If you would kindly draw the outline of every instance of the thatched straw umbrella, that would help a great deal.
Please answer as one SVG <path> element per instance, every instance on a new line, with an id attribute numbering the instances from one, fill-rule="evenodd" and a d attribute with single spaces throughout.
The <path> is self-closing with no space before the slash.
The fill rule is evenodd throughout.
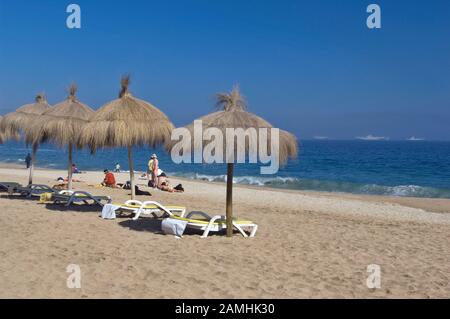
<path id="1" fill-rule="evenodd" d="M 230 93 L 217 93 L 217 108 L 221 110 L 200 118 L 202 126 L 203 131 L 209 128 L 216 128 L 220 130 L 224 137 L 226 137 L 227 128 L 246 130 L 253 127 L 257 133 L 254 137 L 247 137 L 245 145 L 239 144 L 234 140 L 233 145 L 227 145 L 229 147 L 234 147 L 234 154 L 233 159 L 229 159 L 226 154 L 226 139 L 224 138 L 224 144 L 223 159 L 227 164 L 227 185 L 226 208 L 227 237 L 231 237 L 233 232 L 232 225 L 232 195 L 234 167 L 234 159 L 239 150 L 250 156 L 249 149 L 250 142 L 255 142 L 254 138 L 256 137 L 256 144 L 260 139 L 259 128 L 267 128 L 267 138 L 268 136 L 267 147 L 270 151 L 271 139 L 271 131 L 272 125 L 260 117 L 246 111 L 246 103 L 244 97 L 240 94 L 239 87 L 236 85 Z M 284 165 L 289 159 L 297 156 L 298 150 L 298 144 L 295 136 L 285 131 L 279 130 L 279 161 L 280 165 Z M 211 141 L 202 139 L 201 143 L 192 141 L 191 147 L 195 149 L 209 143 Z M 194 122 L 186 127 L 190 132 L 194 137 Z M 245 147 L 245 149 L 237 149 L 241 147 Z"/>
<path id="2" fill-rule="evenodd" d="M 99 109 L 85 127 L 79 139 L 79 147 L 89 146 L 91 152 L 95 152 L 98 148 L 113 147 L 126 147 L 128 150 L 131 190 L 132 191 L 131 198 L 135 199 L 134 176 L 134 170 L 132 154 L 132 147 L 135 145 L 141 146 L 146 145 L 153 148 L 165 143 L 169 141 L 171 133 L 174 127 L 166 115 L 157 108 L 149 103 L 135 97 L 129 92 L 128 88 L 130 81 L 129 76 L 123 76 L 121 82 L 121 90 L 119 94 L 119 98 L 108 103 Z"/>
<path id="3" fill-rule="evenodd" d="M 69 94 L 66 100 L 56 105 L 42 114 L 38 121 L 28 128 L 26 136 L 28 142 L 41 142 L 51 141 L 55 143 L 61 148 L 67 145 L 68 149 L 68 190 L 72 189 L 72 157 L 73 149 L 76 144 L 77 138 L 81 131 L 84 124 L 93 116 L 94 112 L 90 107 L 78 101 L 75 95 L 77 90 L 76 84 L 72 84 L 69 89 Z"/>
<path id="4" fill-rule="evenodd" d="M 5 139 L 18 139 L 20 133 L 24 133 L 26 141 L 30 141 L 30 136 L 27 135 L 27 130 L 33 123 L 37 122 L 43 113 L 52 107 L 47 102 L 43 93 L 36 96 L 34 103 L 28 104 L 21 107 L 14 112 L 6 115 L 4 117 L 0 122 L 0 131 L 2 131 Z M 29 176 L 29 184 L 32 184 L 33 180 L 33 176 L 34 166 L 37 150 L 39 146 L 39 141 L 34 142 L 34 141 L 28 144 L 32 144 L 32 152 Z"/>

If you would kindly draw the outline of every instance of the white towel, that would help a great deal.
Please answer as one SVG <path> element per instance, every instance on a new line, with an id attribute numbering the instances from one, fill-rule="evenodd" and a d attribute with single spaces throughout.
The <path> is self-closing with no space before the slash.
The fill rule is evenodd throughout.
<path id="1" fill-rule="evenodd" d="M 170 218 L 164 218 L 161 224 L 162 232 L 167 235 L 168 234 L 174 235 L 181 238 L 185 230 L 188 223 L 187 221 L 178 220 Z"/>
<path id="2" fill-rule="evenodd" d="M 102 215 L 101 215 L 103 219 L 114 219 L 116 218 L 116 214 L 115 211 L 121 207 L 116 205 L 110 204 L 105 204 L 102 210 Z"/>

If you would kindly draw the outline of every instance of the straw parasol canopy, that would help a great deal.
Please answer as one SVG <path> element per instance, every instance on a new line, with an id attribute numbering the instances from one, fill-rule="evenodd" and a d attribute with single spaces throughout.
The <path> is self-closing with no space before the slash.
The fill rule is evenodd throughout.
<path id="1" fill-rule="evenodd" d="M 207 128 L 214 128 L 220 130 L 224 139 L 223 160 L 227 165 L 227 187 L 226 210 L 227 236 L 231 237 L 233 232 L 232 225 L 232 194 L 234 163 L 237 155 L 240 151 L 250 157 L 250 153 L 256 151 L 255 149 L 249 150 L 249 146 L 252 142 L 259 146 L 260 138 L 263 138 L 260 133 L 259 129 L 267 128 L 267 149 L 270 154 L 272 139 L 276 143 L 276 137 L 279 143 L 278 159 L 280 165 L 286 164 L 289 158 L 295 158 L 298 153 L 298 145 L 296 137 L 290 133 L 279 129 L 279 137 L 272 136 L 271 128 L 274 128 L 269 122 L 258 116 L 247 111 L 247 105 L 245 99 L 241 94 L 237 85 L 230 93 L 218 93 L 216 107 L 220 110 L 200 118 L 186 127 L 190 132 L 191 136 L 195 136 L 194 131 L 195 123 L 200 123 L 204 133 Z M 246 143 L 237 143 L 236 139 L 233 140 L 234 156 L 230 158 L 225 149 L 231 145 L 226 145 L 227 128 L 236 129 L 255 129 L 256 135 L 250 135 L 246 137 Z M 191 147 L 195 149 L 202 148 L 211 141 L 202 138 L 200 142 L 194 138 L 191 141 Z M 259 160 L 259 154 L 255 154 L 256 158 Z M 171 147 L 175 143 L 171 141 Z"/>
<path id="2" fill-rule="evenodd" d="M 73 148 L 76 144 L 77 138 L 81 131 L 84 124 L 93 116 L 94 112 L 90 107 L 80 102 L 76 97 L 77 87 L 74 83 L 69 87 L 69 94 L 66 100 L 56 105 L 52 108 L 43 113 L 39 120 L 28 128 L 26 136 L 27 142 L 44 142 L 51 141 L 61 148 L 67 145 L 68 149 L 68 190 L 72 189 L 72 156 Z"/>
<path id="3" fill-rule="evenodd" d="M 29 180 L 29 184 L 32 184 L 34 166 L 37 150 L 39 146 L 39 142 L 27 142 L 30 140 L 27 134 L 27 129 L 36 122 L 43 113 L 51 108 L 43 94 L 38 94 L 35 99 L 35 103 L 28 104 L 21 107 L 15 111 L 4 116 L 0 123 L 0 131 L 3 132 L 4 139 L 14 139 L 18 140 L 21 133 L 25 135 L 25 139 L 28 144 L 32 144 L 32 152 L 30 169 Z"/>
<path id="4" fill-rule="evenodd" d="M 84 128 L 82 133 L 79 138 L 79 147 L 88 146 L 94 153 L 97 149 L 109 147 L 127 147 L 128 153 L 132 199 L 135 199 L 134 178 L 134 172 L 132 154 L 132 148 L 134 145 L 143 146 L 156 147 L 169 141 L 171 133 L 174 127 L 166 115 L 157 108 L 149 103 L 133 96 L 128 89 L 130 82 L 130 77 L 127 75 L 122 77 L 119 98 L 112 101 L 101 107 L 95 114 Z"/>

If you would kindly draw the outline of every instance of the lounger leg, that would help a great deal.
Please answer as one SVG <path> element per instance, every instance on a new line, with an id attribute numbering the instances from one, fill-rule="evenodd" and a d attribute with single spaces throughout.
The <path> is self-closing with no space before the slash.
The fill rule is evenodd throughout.
<path id="1" fill-rule="evenodd" d="M 255 236 L 258 229 L 258 225 L 254 225 L 251 233 L 249 237 L 253 237 Z"/>
<path id="2" fill-rule="evenodd" d="M 68 201 L 65 206 L 68 207 L 73 203 L 74 195 L 71 195 Z"/>
<path id="3" fill-rule="evenodd" d="M 203 238 L 207 238 L 210 230 L 210 224 L 208 224 L 202 236 L 200 237 Z"/>
<path id="4" fill-rule="evenodd" d="M 247 238 L 248 236 L 242 228 L 238 225 L 233 222 L 233 226 L 243 235 L 243 237 Z"/>
<path id="5" fill-rule="evenodd" d="M 222 218 L 223 217 L 219 215 L 217 216 L 212 217 L 207 226 L 202 236 L 200 237 L 203 238 L 207 238 L 207 237 L 209 233 L 211 228 L 215 221 Z"/>
<path id="6" fill-rule="evenodd" d="M 97 198 L 91 197 L 90 197 L 95 203 L 101 207 L 103 207 L 103 205 L 100 200 L 95 199 Z"/>
<path id="7" fill-rule="evenodd" d="M 142 209 L 140 208 L 135 212 L 135 216 L 131 219 L 134 220 L 138 220 L 142 212 Z"/>

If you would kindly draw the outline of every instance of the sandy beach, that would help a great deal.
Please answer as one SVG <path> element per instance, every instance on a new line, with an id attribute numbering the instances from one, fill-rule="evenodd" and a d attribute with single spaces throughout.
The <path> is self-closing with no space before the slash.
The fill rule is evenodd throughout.
<path id="1" fill-rule="evenodd" d="M 450 298 L 450 200 L 386 197 L 276 190 L 265 188 L 236 186 L 234 193 L 235 215 L 253 220 L 260 226 L 255 238 L 245 239 L 237 234 L 231 240 L 219 235 L 203 239 L 198 235 L 189 234 L 180 239 L 160 233 L 160 220 L 145 216 L 136 221 L 126 218 L 105 221 L 99 217 L 100 209 L 65 208 L 40 204 L 35 200 L 7 197 L 3 192 L 0 201 L 0 298 L 7 298 L 206 298 Z M 182 183 L 187 192 L 180 194 L 171 194 L 151 189 L 152 197 L 137 197 L 141 200 L 154 200 L 167 205 L 183 205 L 190 211 L 203 211 L 212 214 L 225 214 L 225 184 L 197 181 L 174 179 L 172 184 Z M 102 181 L 103 172 L 90 172 L 75 176 L 83 182 L 75 183 L 75 188 L 101 195 L 110 195 L 118 203 L 129 199 L 129 191 L 118 189 L 104 189 L 87 186 Z M 20 167 L 0 164 L 0 181 L 14 181 L 26 184 L 29 171 Z M 68 275 L 65 268 L 70 264 L 78 264 L 81 270 L 81 289 L 68 289 L 66 283 Z M 54 186 L 57 177 L 65 175 L 64 171 L 36 169 L 35 182 Z M 366 284 L 369 264 L 378 264 L 381 268 L 381 289 L 369 289 Z M 120 172 L 117 177 L 119 182 L 126 182 L 128 175 Z M 146 191 L 145 180 L 137 180 L 139 187 Z"/>

